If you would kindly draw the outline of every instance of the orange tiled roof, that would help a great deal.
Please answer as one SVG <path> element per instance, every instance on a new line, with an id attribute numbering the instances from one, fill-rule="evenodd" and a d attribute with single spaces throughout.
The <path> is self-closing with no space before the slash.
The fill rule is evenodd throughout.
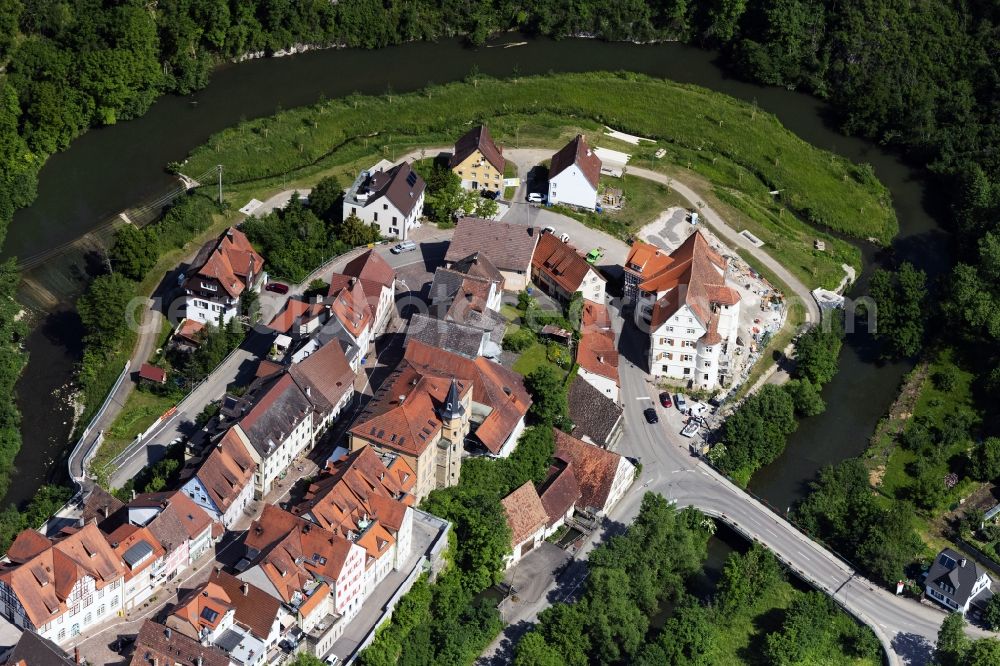
<path id="1" fill-rule="evenodd" d="M 346 330 L 355 338 L 360 337 L 365 329 L 371 324 L 378 301 L 376 297 L 373 305 L 369 300 L 362 283 L 359 279 L 336 274 L 332 276 L 327 302 L 333 313 L 338 319 Z M 379 285 L 377 293 L 381 294 L 381 285 Z"/>
<path id="2" fill-rule="evenodd" d="M 216 280 L 231 298 L 237 298 L 246 287 L 248 279 L 259 274 L 265 261 L 253 248 L 245 234 L 235 227 L 230 227 L 217 239 L 206 244 L 198 254 L 192 265 L 192 281 L 195 277 Z"/>
<path id="3" fill-rule="evenodd" d="M 284 305 L 283 309 L 268 323 L 267 327 L 280 333 L 287 334 L 294 327 L 302 324 L 326 312 L 327 306 L 323 303 L 313 303 L 289 298 Z"/>
<path id="4" fill-rule="evenodd" d="M 37 552 L 22 562 L 5 565 L 0 569 L 0 579 L 8 585 L 24 607 L 29 620 L 37 627 L 44 625 L 67 611 L 67 600 L 77 582 L 85 576 L 94 578 L 97 590 L 125 576 L 126 568 L 94 523 L 86 524 L 76 532 L 58 541 L 45 540 L 50 544 L 42 550 L 38 550 L 42 543 L 30 536 L 20 539 L 21 556 L 30 551 L 24 547 L 30 543 Z"/>
<path id="5" fill-rule="evenodd" d="M 406 455 L 419 456 L 436 437 L 442 426 L 438 411 L 444 406 L 452 380 L 435 373 L 423 371 L 411 363 L 403 362 L 391 376 L 385 381 L 351 429 L 351 433 L 376 445 L 394 450 Z M 459 384 L 459 394 L 464 397 L 472 387 L 463 379 Z M 421 343 L 411 340 L 408 350 Z M 441 355 L 448 353 L 441 350 L 434 350 Z"/>
<path id="6" fill-rule="evenodd" d="M 370 447 L 364 447 L 331 464 L 323 475 L 310 485 L 303 500 L 293 511 L 296 515 L 308 515 L 323 528 L 346 536 L 348 531 L 360 532 L 363 520 L 377 520 L 395 533 L 401 528 L 408 500 L 412 502 L 410 492 L 415 484 L 415 474 L 401 457 L 395 458 L 392 472 L 384 465 L 380 456 Z"/>
<path id="7" fill-rule="evenodd" d="M 583 303 L 582 322 L 582 330 L 577 352 L 577 363 L 588 371 L 611 379 L 619 385 L 619 356 L 609 313 L 605 305 L 585 299 Z"/>
<path id="8" fill-rule="evenodd" d="M 664 323 L 683 305 L 688 305 L 707 330 L 709 326 L 713 303 L 732 305 L 739 301 L 739 294 L 725 285 L 727 261 L 711 248 L 701 231 L 694 231 L 670 256 L 671 262 L 660 271 L 652 274 L 644 272 L 639 288 L 646 292 L 667 293 L 659 298 L 653 308 L 651 326 L 655 329 Z"/>
<path id="9" fill-rule="evenodd" d="M 651 244 L 638 240 L 632 244 L 625 263 L 625 268 L 639 275 L 641 279 L 661 272 L 673 262 L 669 255 L 659 248 Z"/>
<path id="10" fill-rule="evenodd" d="M 216 583 L 208 582 L 197 588 L 187 595 L 185 599 L 176 606 L 167 622 L 168 626 L 172 626 L 194 638 L 200 639 L 202 630 L 215 631 L 227 613 L 233 610 L 230 598 L 226 591 Z"/>
<path id="11" fill-rule="evenodd" d="M 540 498 L 532 482 L 528 481 L 510 494 L 501 501 L 512 536 L 512 545 L 516 546 L 547 525 L 548 517 Z"/>
<path id="12" fill-rule="evenodd" d="M 440 377 L 453 378 L 471 382 L 473 386 L 473 401 L 491 407 L 491 411 L 475 431 L 476 437 L 493 453 L 498 453 L 518 423 L 528 411 L 532 401 L 524 386 L 523 377 L 499 364 L 482 357 L 472 359 L 431 347 L 414 339 L 407 345 L 405 357 L 420 373 L 433 373 Z"/>

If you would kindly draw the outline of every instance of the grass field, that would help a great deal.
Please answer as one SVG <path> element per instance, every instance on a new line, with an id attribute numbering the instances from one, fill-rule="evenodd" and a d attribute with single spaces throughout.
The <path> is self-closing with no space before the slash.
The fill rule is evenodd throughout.
<path id="1" fill-rule="evenodd" d="M 166 411 L 175 404 L 176 398 L 160 396 L 141 390 L 133 390 L 121 412 L 106 432 L 105 438 L 92 463 L 93 468 L 99 468 L 119 454 L 137 435 L 143 432 Z"/>
<path id="2" fill-rule="evenodd" d="M 176 166 L 182 172 L 199 173 L 216 164 L 223 164 L 230 188 L 248 184 L 272 188 L 366 158 L 374 154 L 390 158 L 420 146 L 448 145 L 473 122 L 488 121 L 493 136 L 507 145 L 559 146 L 569 124 L 593 134 L 606 124 L 625 131 L 653 138 L 668 151 L 665 160 L 708 178 L 716 186 L 734 189 L 758 202 L 768 201 L 770 191 L 779 190 L 781 203 L 807 221 L 858 237 L 873 237 L 886 244 L 898 229 L 887 190 L 875 179 L 872 170 L 811 146 L 781 126 L 775 117 L 729 97 L 694 87 L 633 74 L 587 73 L 486 81 L 433 87 L 413 94 L 370 97 L 355 95 L 248 122 L 214 135 L 184 163 Z"/>

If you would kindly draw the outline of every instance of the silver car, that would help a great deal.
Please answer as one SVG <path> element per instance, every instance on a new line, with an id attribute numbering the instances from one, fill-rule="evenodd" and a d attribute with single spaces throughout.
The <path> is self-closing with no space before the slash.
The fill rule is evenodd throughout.
<path id="1" fill-rule="evenodd" d="M 398 254 L 415 250 L 417 249 L 416 243 L 410 240 L 406 240 L 399 243 L 389 250 L 394 254 Z"/>

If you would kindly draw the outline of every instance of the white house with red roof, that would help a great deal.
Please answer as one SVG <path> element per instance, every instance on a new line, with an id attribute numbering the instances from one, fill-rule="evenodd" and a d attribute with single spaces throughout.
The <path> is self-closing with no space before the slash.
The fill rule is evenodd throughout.
<path id="1" fill-rule="evenodd" d="M 240 298 L 247 290 L 258 291 L 266 276 L 263 270 L 264 260 L 254 249 L 244 233 L 234 227 L 229 227 L 220 237 L 205 244 L 197 254 L 185 276 L 184 285 L 185 317 L 191 321 L 218 324 L 221 317 L 222 323 L 228 323 L 239 311 Z"/>
<path id="2" fill-rule="evenodd" d="M 548 199 L 549 204 L 562 204 L 592 210 L 597 207 L 599 182 L 601 170 L 601 160 L 587 144 L 583 135 L 578 135 L 552 156 L 549 170 Z"/>
<path id="3" fill-rule="evenodd" d="M 657 255 L 641 263 L 631 257 L 649 254 L 646 244 L 634 244 L 625 265 L 640 267 L 636 289 L 638 303 L 635 314 L 648 323 L 651 338 L 649 363 L 652 376 L 683 380 L 700 389 L 713 389 L 718 386 L 735 348 L 739 320 L 740 298 L 738 291 L 727 283 L 728 261 L 712 248 L 700 231 L 696 231 L 668 256 Z"/>
<path id="4" fill-rule="evenodd" d="M 584 299 L 583 304 L 581 334 L 577 349 L 578 374 L 588 383 L 614 401 L 618 403 L 620 394 L 619 355 L 609 313 L 605 304 Z"/>
<path id="5" fill-rule="evenodd" d="M 349 262 L 342 271 L 342 275 L 356 279 L 372 315 L 372 327 L 374 335 L 379 335 L 384 329 L 394 307 L 395 285 L 396 275 L 394 270 L 381 255 L 370 249 Z"/>
<path id="6" fill-rule="evenodd" d="M 128 568 L 95 525 L 91 523 L 58 540 L 52 540 L 33 530 L 25 530 L 17 536 L 0 565 L 0 614 L 19 628 L 32 630 L 45 638 L 62 645 L 94 626 L 113 617 L 123 609 L 123 588 Z"/>

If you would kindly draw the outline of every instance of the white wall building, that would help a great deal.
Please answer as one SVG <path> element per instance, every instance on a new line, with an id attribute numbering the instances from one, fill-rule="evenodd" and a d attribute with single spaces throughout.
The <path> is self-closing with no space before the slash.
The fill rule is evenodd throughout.
<path id="1" fill-rule="evenodd" d="M 360 173 L 345 196 L 343 206 L 344 218 L 354 215 L 367 224 L 378 225 L 382 237 L 406 240 L 411 229 L 419 227 L 424 203 L 425 182 L 406 162 L 393 166 L 384 162 Z"/>
<path id="2" fill-rule="evenodd" d="M 696 388 L 711 390 L 720 385 L 720 375 L 727 375 L 731 357 L 735 349 L 740 313 L 740 297 L 736 289 L 727 285 L 727 261 L 710 247 L 702 234 L 696 231 L 670 255 L 669 260 L 656 274 L 644 275 L 637 288 L 638 300 L 636 315 L 649 323 L 650 339 L 649 374 L 690 382 Z"/>
<path id="3" fill-rule="evenodd" d="M 267 278 L 263 270 L 264 260 L 253 248 L 244 233 L 232 226 L 218 238 L 205 244 L 197 254 L 186 274 L 182 275 L 184 292 L 184 317 L 192 321 L 211 324 L 228 323 L 239 311 L 240 300 L 245 290 L 258 291 Z"/>
<path id="4" fill-rule="evenodd" d="M 597 208 L 599 182 L 601 170 L 601 161 L 588 145 L 583 135 L 577 135 L 573 140 L 553 155 L 549 171 L 548 200 L 549 204 L 562 204 L 592 210 Z"/>

